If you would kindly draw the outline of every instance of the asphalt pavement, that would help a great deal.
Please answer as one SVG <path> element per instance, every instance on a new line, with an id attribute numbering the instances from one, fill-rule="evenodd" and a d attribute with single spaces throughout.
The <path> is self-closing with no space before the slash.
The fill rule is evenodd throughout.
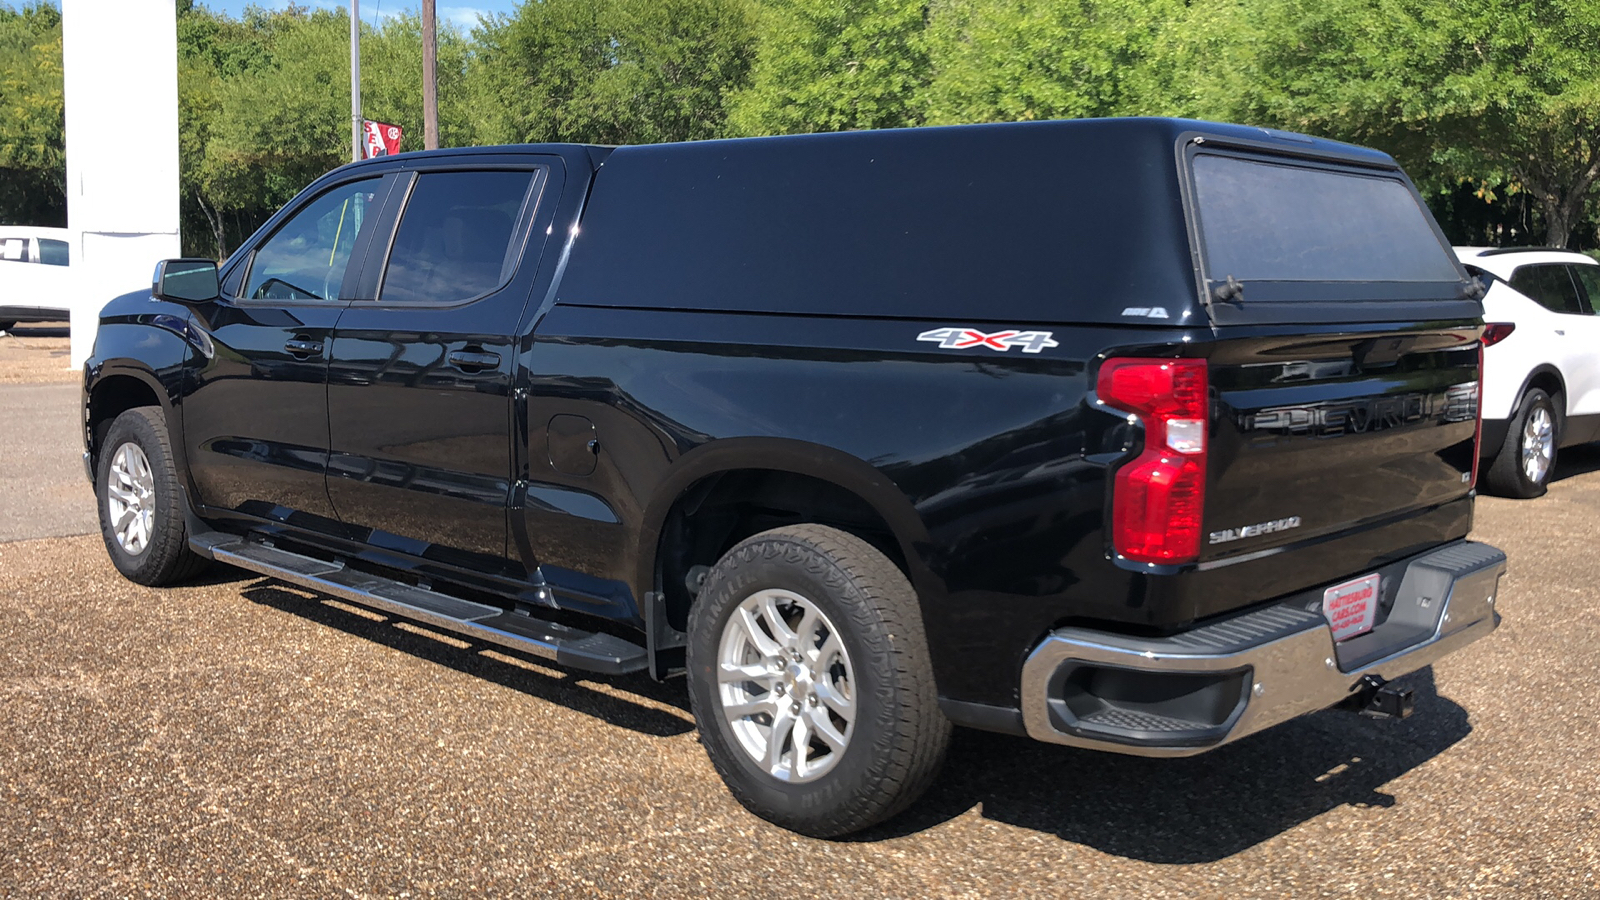
<path id="1" fill-rule="evenodd" d="M 93 494 L 81 467 L 81 389 L 77 383 L 0 384 L 0 542 L 87 534 L 98 530 Z"/>
<path id="2" fill-rule="evenodd" d="M 0 897 L 335 897 L 471 896 L 730 897 L 1600 897 L 1600 521 L 1600 447 L 1567 452 L 1549 496 L 1536 501 L 1480 500 L 1475 537 L 1506 549 L 1511 567 L 1496 604 L 1506 618 L 1498 632 L 1412 677 L 1417 713 L 1405 722 L 1375 722 L 1337 711 L 1313 714 L 1199 757 L 1167 761 L 1105 755 L 959 729 L 945 771 L 926 797 L 901 817 L 848 841 L 817 841 L 781 831 L 748 814 L 729 797 L 698 745 L 681 684 L 589 676 L 480 647 L 266 579 L 219 567 L 194 585 L 156 591 L 123 581 L 109 565 L 97 535 L 0 542 Z M 13 431 L 47 435 L 77 412 L 65 395 L 0 385 L 4 518 L 44 522 L 59 501 L 63 523 L 93 521 L 80 473 L 29 501 L 11 501 L 13 483 L 77 467 L 76 445 L 55 461 L 50 437 L 28 452 Z"/>

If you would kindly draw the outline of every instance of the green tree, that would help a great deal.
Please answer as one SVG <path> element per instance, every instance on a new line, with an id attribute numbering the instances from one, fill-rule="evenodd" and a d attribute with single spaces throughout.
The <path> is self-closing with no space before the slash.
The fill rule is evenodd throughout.
<path id="1" fill-rule="evenodd" d="M 1451 191 L 1464 179 L 1480 186 L 1508 184 L 1535 197 L 1548 244 L 1567 246 L 1581 227 L 1600 174 L 1600 7 L 1590 0 L 1342 0 L 1208 0 L 1203 11 L 1212 42 L 1211 63 L 1198 75 L 1192 97 L 1197 113 L 1332 136 L 1389 150 L 1433 192 Z"/>
<path id="2" fill-rule="evenodd" d="M 58 227 L 66 224 L 62 36 L 60 12 L 42 1 L 16 8 L 0 3 L 0 222 Z"/>
<path id="3" fill-rule="evenodd" d="M 1182 20 L 1184 0 L 1064 0 L 1045 4 L 1028 0 L 954 0 L 941 6 L 928 27 L 928 50 L 933 76 L 923 98 L 930 124 L 1149 114 L 1173 105 L 1159 91 L 1162 60 L 1156 58 L 1164 31 Z"/>
<path id="4" fill-rule="evenodd" d="M 745 135 L 831 131 L 916 125 L 923 119 L 917 98 L 931 77 L 926 31 L 931 11 L 928 0 L 866 0 L 845 3 L 838 0 L 765 0 L 762 10 L 759 43 L 750 86 L 734 95 L 730 121 L 731 132 Z"/>
<path id="5" fill-rule="evenodd" d="M 722 135 L 726 116 L 723 95 L 747 81 L 756 20 L 749 0 L 544 0 L 524 3 L 514 15 L 494 17 L 474 31 L 474 55 L 468 70 L 478 121 L 488 142 L 572 141 L 614 144 L 703 139 Z"/>

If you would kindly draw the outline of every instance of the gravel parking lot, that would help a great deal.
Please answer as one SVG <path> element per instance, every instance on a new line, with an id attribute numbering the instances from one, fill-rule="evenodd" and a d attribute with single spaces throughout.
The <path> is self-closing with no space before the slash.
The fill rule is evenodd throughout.
<path id="1" fill-rule="evenodd" d="M 921 803 L 888 825 L 844 842 L 811 841 L 747 815 L 727 794 L 698 745 L 681 684 L 573 673 L 473 645 L 246 573 L 218 568 L 196 585 L 156 592 L 121 580 L 106 560 L 76 457 L 75 408 L 75 390 L 38 390 L 39 382 L 74 383 L 51 333 L 0 339 L 0 818 L 0 896 L 579 896 L 1598 897 L 1600 882 L 1600 447 L 1567 452 L 1548 497 L 1534 502 L 1480 500 L 1476 536 L 1506 549 L 1512 564 L 1498 603 L 1506 622 L 1493 636 L 1413 677 L 1418 711 L 1406 722 L 1375 722 L 1338 712 L 1317 713 L 1195 759 L 1164 761 L 1108 756 L 976 732 L 958 732 L 944 775 Z M 67 465 L 17 454 L 38 445 L 66 448 Z"/>

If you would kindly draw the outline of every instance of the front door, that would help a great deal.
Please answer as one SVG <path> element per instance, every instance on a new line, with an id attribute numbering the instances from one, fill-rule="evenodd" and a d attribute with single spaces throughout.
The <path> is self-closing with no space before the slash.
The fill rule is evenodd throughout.
<path id="1" fill-rule="evenodd" d="M 240 261 L 227 270 L 222 298 L 194 308 L 195 323 L 210 339 L 210 348 L 182 405 L 184 439 L 196 501 L 202 506 L 314 527 L 337 518 L 325 489 L 328 443 L 326 384 L 329 342 L 355 279 L 351 259 L 361 259 L 387 184 L 383 177 L 370 177 L 334 186 L 307 200 L 258 245 L 241 251 Z"/>
<path id="2" fill-rule="evenodd" d="M 511 388 L 517 326 L 527 300 L 545 237 L 540 196 L 552 196 L 549 167 L 531 165 L 494 167 L 480 158 L 463 167 L 426 169 L 395 189 L 406 198 L 373 300 L 358 300 L 345 312 L 334 334 L 328 394 L 331 449 L 328 493 L 345 524 L 371 530 L 371 542 L 391 550 L 481 569 L 490 557 L 507 568 L 507 518 L 513 484 Z"/>

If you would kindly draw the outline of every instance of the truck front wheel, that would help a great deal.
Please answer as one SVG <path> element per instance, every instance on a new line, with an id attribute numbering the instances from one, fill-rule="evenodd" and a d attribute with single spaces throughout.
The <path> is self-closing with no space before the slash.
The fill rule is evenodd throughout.
<path id="1" fill-rule="evenodd" d="M 122 412 L 111 424 L 99 456 L 95 484 L 102 535 L 113 564 L 127 579 L 153 587 L 172 584 L 195 575 L 207 562 L 188 548 L 184 504 L 162 409 L 158 407 L 139 407 Z"/>
<path id="2" fill-rule="evenodd" d="M 691 703 L 706 752 L 736 798 L 752 812 L 787 829 L 818 837 L 836 837 L 863 829 L 895 815 L 918 798 L 937 775 L 952 729 L 940 711 L 917 599 L 904 574 L 885 556 L 859 537 L 821 525 L 797 525 L 762 532 L 734 546 L 713 568 L 690 615 L 688 657 Z"/>

